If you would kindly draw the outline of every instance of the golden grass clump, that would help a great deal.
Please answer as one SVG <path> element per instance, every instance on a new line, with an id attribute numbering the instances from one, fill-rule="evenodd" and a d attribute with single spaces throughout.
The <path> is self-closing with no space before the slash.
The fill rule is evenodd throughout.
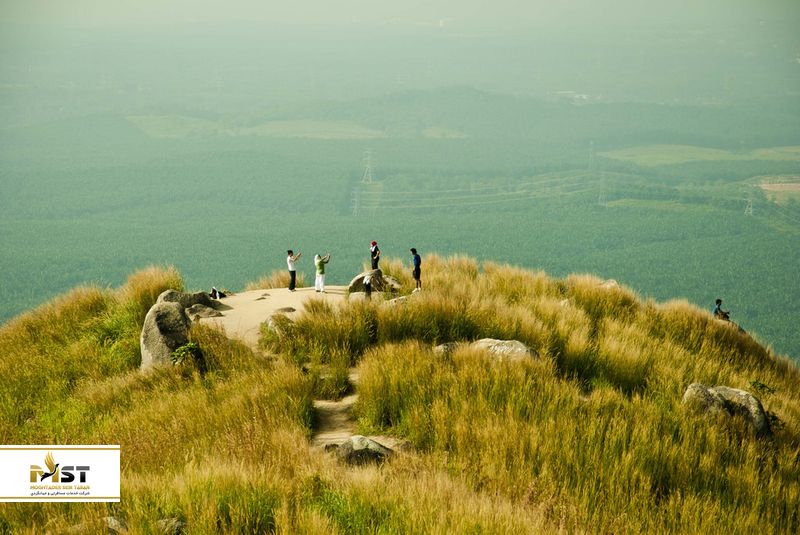
<path id="1" fill-rule="evenodd" d="M 78 288 L 0 327 L 0 345 L 5 349 L 0 364 L 0 372 L 4 378 L 0 385 L 0 439 L 4 443 L 53 443 L 70 427 L 70 416 L 76 416 L 72 408 L 62 415 L 62 405 L 83 381 L 97 379 L 138 366 L 140 357 L 138 339 L 145 313 L 161 292 L 175 286 L 182 288 L 182 281 L 174 269 L 149 268 L 131 276 L 126 285 L 115 291 L 93 288 Z"/>

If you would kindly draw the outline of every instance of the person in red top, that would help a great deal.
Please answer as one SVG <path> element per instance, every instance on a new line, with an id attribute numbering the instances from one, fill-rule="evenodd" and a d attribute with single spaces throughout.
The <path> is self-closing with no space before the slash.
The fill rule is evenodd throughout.
<path id="1" fill-rule="evenodd" d="M 377 242 L 373 240 L 371 243 L 370 251 L 371 261 L 371 268 L 374 270 L 378 269 L 378 265 L 380 257 L 380 251 L 378 247 Z"/>

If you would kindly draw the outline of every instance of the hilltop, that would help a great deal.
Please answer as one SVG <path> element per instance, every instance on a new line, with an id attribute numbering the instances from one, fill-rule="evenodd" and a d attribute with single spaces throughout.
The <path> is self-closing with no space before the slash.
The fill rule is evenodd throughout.
<path id="1" fill-rule="evenodd" d="M 5 504 L 0 510 L 0 532 L 56 533 L 72 526 L 104 526 L 106 516 L 121 520 L 132 534 L 158 531 L 166 518 L 190 532 L 378 533 L 701 532 L 798 532 L 800 521 L 800 369 L 753 338 L 681 299 L 662 303 L 641 299 L 627 287 L 586 274 L 555 278 L 539 272 L 465 258 L 423 257 L 423 292 L 411 294 L 411 276 L 399 261 L 384 260 L 382 268 L 402 282 L 401 300 L 375 295 L 371 301 L 300 292 L 287 304 L 282 273 L 263 279 L 230 310 L 260 302 L 267 310 L 259 333 L 219 317 L 224 329 L 207 321 L 193 324 L 188 335 L 198 357 L 140 372 L 139 336 L 146 313 L 165 289 L 185 290 L 182 276 L 173 268 L 151 268 L 135 274 L 119 289 L 79 288 L 0 327 L 0 412 L 0 442 L 7 444 L 121 444 L 123 500 L 117 504 Z M 352 426 L 361 435 L 385 436 L 402 445 L 385 463 L 351 466 L 312 444 L 320 423 L 314 400 L 353 399 Z M 756 434 L 743 415 L 709 417 L 688 409 L 681 400 L 691 383 L 745 390 L 761 399 L 770 432 Z M 525 359 L 498 359 L 466 343 L 483 338 L 519 341 L 531 350 Z"/>

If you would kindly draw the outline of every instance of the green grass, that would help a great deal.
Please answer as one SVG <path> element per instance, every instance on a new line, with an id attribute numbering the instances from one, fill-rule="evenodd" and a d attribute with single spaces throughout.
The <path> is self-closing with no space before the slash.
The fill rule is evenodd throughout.
<path id="1" fill-rule="evenodd" d="M 650 167 L 704 161 L 736 161 L 759 160 L 800 162 L 800 147 L 795 146 L 758 149 L 742 153 L 734 153 L 726 150 L 684 145 L 648 145 L 615 150 L 601 153 L 600 155 L 612 159 L 629 161 L 641 166 Z"/>

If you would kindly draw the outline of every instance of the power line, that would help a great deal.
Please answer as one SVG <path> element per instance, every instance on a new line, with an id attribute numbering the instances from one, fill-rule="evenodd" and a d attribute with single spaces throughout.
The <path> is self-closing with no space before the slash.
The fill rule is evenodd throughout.
<path id="1" fill-rule="evenodd" d="M 489 185 L 471 188 L 464 188 L 448 190 L 428 190 L 406 191 L 392 191 L 388 192 L 394 197 L 406 197 L 426 199 L 432 195 L 441 194 L 455 194 L 472 195 L 479 194 L 480 191 L 492 190 L 496 190 L 504 188 L 517 188 L 518 189 L 529 186 L 540 186 L 552 183 L 565 183 L 565 181 L 573 181 L 577 179 L 590 177 L 589 173 L 584 173 L 559 177 L 546 180 L 540 180 L 525 182 L 520 182 L 501 185 Z"/>
<path id="2" fill-rule="evenodd" d="M 484 200 L 486 199 L 478 196 L 473 198 L 475 202 L 445 202 L 447 203 L 437 202 L 432 204 L 418 203 L 420 204 L 397 205 L 386 205 L 378 203 L 374 205 L 370 205 L 370 209 L 379 207 L 384 208 L 398 209 L 417 208 L 421 209 L 436 208 L 444 208 L 470 206 L 475 206 L 508 202 L 514 202 L 537 199 L 558 197 L 596 191 L 595 187 L 571 191 L 554 191 L 549 194 L 544 194 L 540 192 L 522 196 L 518 195 L 512 198 L 507 198 Z M 463 198 L 463 201 L 469 201 L 473 199 Z"/>

